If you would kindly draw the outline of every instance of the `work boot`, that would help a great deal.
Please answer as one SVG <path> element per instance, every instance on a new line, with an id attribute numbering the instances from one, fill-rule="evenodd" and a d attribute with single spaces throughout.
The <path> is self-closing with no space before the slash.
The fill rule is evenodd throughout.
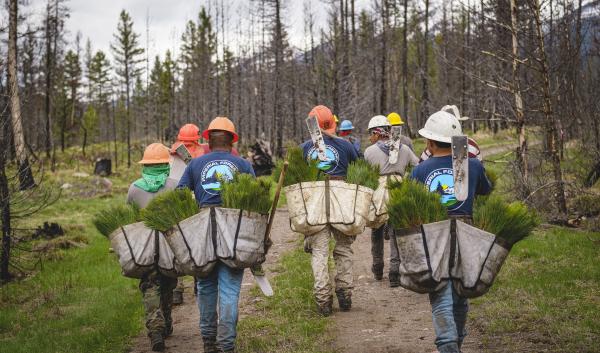
<path id="1" fill-rule="evenodd" d="M 374 275 L 375 280 L 382 280 L 383 276 L 383 264 L 373 264 L 372 267 L 372 272 Z"/>
<path id="2" fill-rule="evenodd" d="M 159 331 L 154 331 L 156 332 L 151 332 L 149 336 L 151 344 L 152 351 L 159 352 L 160 352 L 164 351 L 165 347 L 165 341 L 164 343 L 163 333 Z"/>
<path id="3" fill-rule="evenodd" d="M 219 351 L 217 347 L 216 341 L 216 337 L 203 337 L 203 349 L 204 353 L 218 353 Z"/>
<path id="4" fill-rule="evenodd" d="M 317 304 L 318 313 L 325 317 L 327 317 L 331 315 L 333 311 L 332 307 L 332 303 L 330 300 L 330 302 L 323 304 Z"/>
<path id="5" fill-rule="evenodd" d="M 394 288 L 400 286 L 400 274 L 396 272 L 390 272 L 389 275 L 390 287 Z"/>
<path id="6" fill-rule="evenodd" d="M 173 293 L 172 304 L 175 305 L 179 305 L 183 304 L 183 292 L 178 290 L 174 290 Z"/>
<path id="7" fill-rule="evenodd" d="M 351 292 L 350 292 L 343 290 L 336 290 L 336 294 L 338 301 L 339 306 L 341 311 L 348 311 L 351 309 L 352 303 L 351 296 Z"/>

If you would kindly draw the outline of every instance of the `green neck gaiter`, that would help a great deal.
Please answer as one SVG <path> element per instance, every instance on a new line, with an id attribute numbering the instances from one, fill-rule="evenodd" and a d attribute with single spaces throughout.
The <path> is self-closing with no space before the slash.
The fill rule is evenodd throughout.
<path id="1" fill-rule="evenodd" d="M 134 185 L 148 192 L 155 193 L 164 186 L 168 177 L 170 170 L 169 164 L 163 164 L 159 165 L 149 166 L 144 166 L 142 170 L 142 178 L 141 178 L 134 182 Z"/>

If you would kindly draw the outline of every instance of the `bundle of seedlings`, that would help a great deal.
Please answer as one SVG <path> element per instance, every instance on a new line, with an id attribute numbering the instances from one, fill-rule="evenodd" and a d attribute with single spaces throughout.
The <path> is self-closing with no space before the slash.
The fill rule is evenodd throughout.
<path id="1" fill-rule="evenodd" d="M 238 209 L 265 214 L 269 212 L 272 202 L 270 195 L 271 181 L 264 178 L 255 178 L 248 174 L 236 173 L 231 181 L 225 182 L 221 182 L 221 196 L 224 208 Z"/>
<path id="2" fill-rule="evenodd" d="M 352 184 L 356 184 L 364 186 L 374 190 L 378 188 L 379 184 L 379 178 L 380 174 L 379 167 L 371 164 L 362 159 L 359 159 L 349 164 L 346 177 L 346 182 Z"/>
<path id="3" fill-rule="evenodd" d="M 145 225 L 152 229 L 164 232 L 176 225 L 178 223 L 194 215 L 199 212 L 199 208 L 190 190 L 185 188 L 165 192 L 158 195 L 141 211 L 141 217 Z"/>
<path id="4" fill-rule="evenodd" d="M 421 225 L 445 220 L 448 218 L 446 208 L 442 205 L 439 194 L 428 191 L 425 185 L 411 179 L 406 179 L 398 185 L 394 184 L 390 191 L 390 198 L 388 204 L 389 223 L 396 229 L 400 229 L 417 227 Z"/>
<path id="5" fill-rule="evenodd" d="M 517 201 L 509 204 L 500 197 L 495 195 L 479 200 L 476 202 L 473 215 L 474 226 L 496 235 L 498 237 L 503 239 L 509 247 L 528 236 L 539 223 L 537 215 L 521 202 Z"/>
<path id="6" fill-rule="evenodd" d="M 283 186 L 287 186 L 303 182 L 311 182 L 321 180 L 325 177 L 318 167 L 319 161 L 317 160 L 305 160 L 304 157 L 302 148 L 296 146 L 294 147 L 289 147 L 286 158 L 289 163 L 289 165 L 286 172 Z M 280 160 L 276 165 L 272 175 L 275 181 L 277 182 L 283 166 L 284 161 Z"/>
<path id="7" fill-rule="evenodd" d="M 105 210 L 100 211 L 93 220 L 92 222 L 99 232 L 103 235 L 107 237 L 116 230 L 123 226 L 138 222 L 140 219 L 140 209 L 135 205 L 118 205 Z"/>

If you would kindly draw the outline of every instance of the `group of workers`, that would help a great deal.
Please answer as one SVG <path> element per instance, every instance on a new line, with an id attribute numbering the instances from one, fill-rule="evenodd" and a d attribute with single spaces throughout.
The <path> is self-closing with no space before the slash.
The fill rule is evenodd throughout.
<path id="1" fill-rule="evenodd" d="M 405 124 L 397 113 L 374 116 L 368 123 L 369 145 L 363 153 L 360 148 L 360 139 L 352 135 L 353 123 L 347 120 L 342 121 L 338 129 L 337 117 L 326 106 L 318 105 L 308 115 L 316 118 L 323 135 L 327 159 L 319 162 L 319 168 L 332 179 L 344 179 L 350 163 L 360 158 L 379 167 L 381 175 L 393 175 L 404 176 L 409 165 L 414 167 L 409 177 L 425 184 L 430 191 L 444 193 L 441 201 L 453 200 L 451 137 L 462 134 L 460 116 L 450 113 L 446 107 L 430 116 L 419 134 L 427 140 L 427 146 L 420 159 L 415 155 L 410 137 L 402 136 L 397 160 L 391 163 L 389 158 L 392 126 Z M 148 146 L 141 161 L 143 176 L 129 187 L 128 201 L 143 208 L 156 195 L 166 190 L 185 187 L 192 190 L 200 207 L 221 205 L 220 189 L 205 179 L 214 168 L 228 169 L 227 175 L 242 173 L 255 174 L 251 164 L 238 156 L 232 145 L 238 140 L 234 125 L 228 118 L 216 117 L 202 135 L 209 143 L 202 146 L 198 127 L 188 123 L 180 129 L 177 141 L 170 150 L 159 142 Z M 314 234 L 305 234 L 305 249 L 311 252 L 311 263 L 314 280 L 314 295 L 319 313 L 327 317 L 333 313 L 333 291 L 336 296 L 340 310 L 347 311 L 352 307 L 353 273 L 353 254 L 352 245 L 357 237 L 344 234 L 330 226 Z M 243 270 L 236 270 L 219 263 L 207 277 L 196 279 L 197 300 L 200 313 L 200 327 L 205 353 L 235 352 L 239 299 Z M 162 351 L 165 347 L 164 339 L 172 333 L 171 304 L 183 289 L 182 283 L 154 271 L 144 276 L 140 283 L 146 315 L 146 326 L 153 351 Z M 467 300 L 460 297 L 449 284 L 438 292 L 429 294 L 438 351 L 444 353 L 458 353 L 466 333 L 465 325 L 468 307 Z M 475 194 L 488 194 L 492 187 L 478 158 L 469 158 L 469 196 L 464 202 L 446 202 L 449 216 L 470 221 Z M 376 280 L 382 280 L 384 267 L 383 250 L 388 226 L 372 230 L 372 272 Z M 398 250 L 395 237 L 390 236 L 389 286 L 396 287 L 400 285 Z M 317 147 L 310 138 L 300 145 L 306 160 L 319 158 Z M 335 241 L 333 252 L 335 266 L 334 291 L 330 282 L 328 264 L 331 238 Z M 182 143 L 194 158 L 188 163 L 175 151 Z M 475 143 L 470 141 L 470 157 L 476 157 L 480 154 Z M 441 181 L 449 187 L 440 190 L 436 187 Z"/>

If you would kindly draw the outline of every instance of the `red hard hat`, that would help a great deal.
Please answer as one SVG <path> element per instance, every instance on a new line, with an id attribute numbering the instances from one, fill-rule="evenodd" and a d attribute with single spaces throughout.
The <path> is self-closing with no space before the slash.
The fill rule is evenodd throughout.
<path id="1" fill-rule="evenodd" d="M 180 141 L 197 141 L 200 139 L 199 128 L 194 124 L 189 123 L 182 126 L 179 131 L 177 138 Z"/>
<path id="2" fill-rule="evenodd" d="M 309 116 L 316 116 L 318 121 L 319 127 L 324 131 L 331 134 L 335 134 L 336 124 L 334 116 L 330 109 L 322 105 L 318 105 L 313 108 L 309 114 Z"/>

